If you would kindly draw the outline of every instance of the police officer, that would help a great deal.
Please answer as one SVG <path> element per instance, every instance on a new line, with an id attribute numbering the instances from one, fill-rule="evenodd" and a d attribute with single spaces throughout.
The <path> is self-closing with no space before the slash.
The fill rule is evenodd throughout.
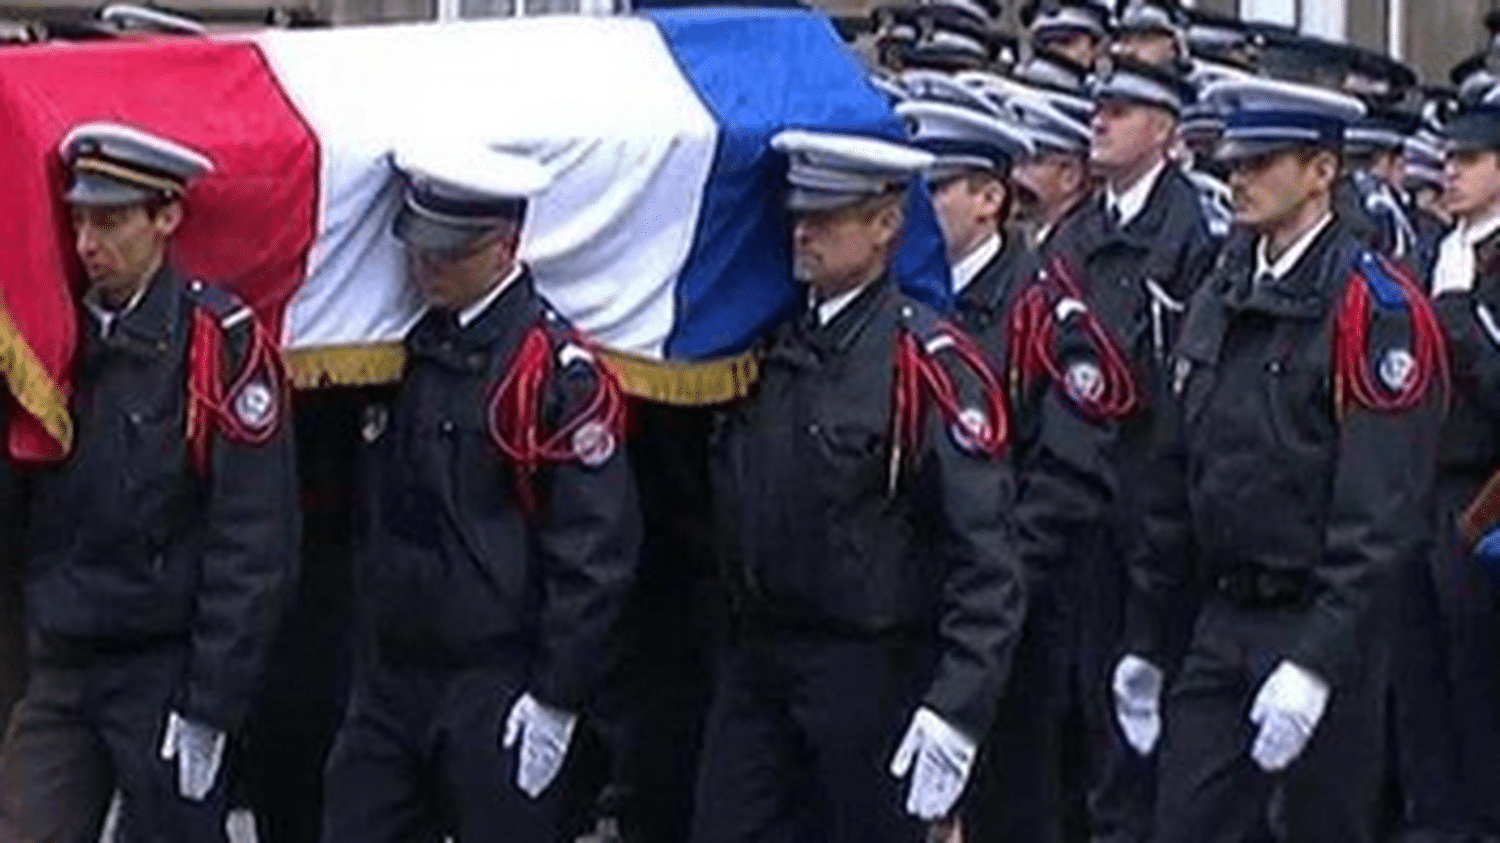
<path id="1" fill-rule="evenodd" d="M 623 398 L 589 347 L 538 295 L 530 269 L 516 257 L 528 200 L 548 185 L 548 171 L 532 159 L 504 152 L 455 145 L 403 151 L 393 159 L 407 187 L 393 230 L 407 250 L 412 279 L 430 307 L 406 338 L 408 363 L 398 395 L 389 406 L 371 406 L 362 427 L 369 453 L 369 532 L 360 570 L 361 601 L 369 636 L 346 717 L 328 761 L 325 839 L 331 843 L 427 840 L 553 841 L 560 838 L 569 816 L 567 767 L 580 715 L 597 687 L 612 628 L 632 579 L 640 533 L 633 484 L 623 450 Z"/>
<path id="2" fill-rule="evenodd" d="M 1117 57 L 1097 84 L 1090 160 L 1104 185 L 1064 222 L 1047 249 L 1074 269 L 1088 295 L 1089 302 L 1123 348 L 1144 405 L 1123 424 L 1112 460 L 1122 489 L 1134 489 L 1141 483 L 1150 437 L 1153 408 L 1165 395 L 1163 367 L 1188 297 L 1212 265 L 1218 245 L 1209 230 L 1198 193 L 1186 175 L 1168 159 L 1184 100 L 1191 93 L 1175 72 Z M 1149 833 L 1152 770 L 1127 750 L 1109 719 L 1108 677 L 1117 652 L 1122 620 L 1126 555 L 1136 540 L 1138 515 L 1134 496 L 1126 496 L 1113 510 L 1071 591 L 1079 624 L 1076 649 L 1071 658 L 1076 703 L 1087 735 L 1082 776 L 1094 835 L 1111 840 L 1140 840 Z"/>
<path id="3" fill-rule="evenodd" d="M 1426 277 L 1432 268 L 1418 251 L 1417 234 L 1400 191 L 1405 139 L 1418 129 L 1416 118 L 1385 105 L 1376 105 L 1368 110 L 1365 116 L 1349 130 L 1344 153 L 1345 163 L 1353 193 L 1359 200 L 1364 212 L 1375 226 L 1373 246 L 1391 256 L 1407 263 L 1418 277 Z"/>
<path id="4" fill-rule="evenodd" d="M 1361 114 L 1359 101 L 1330 91 L 1267 80 L 1217 82 L 1205 95 L 1224 105 L 1228 125 L 1220 154 L 1230 163 L 1240 225 L 1217 268 L 1195 295 L 1174 357 L 1171 386 L 1178 400 L 1161 408 L 1162 434 L 1147 486 L 1146 551 L 1134 561 L 1126 654 L 1113 673 L 1117 719 L 1135 750 L 1160 753 L 1156 839 L 1165 843 L 1261 839 L 1268 827 L 1276 840 L 1374 841 L 1381 778 L 1385 594 L 1399 565 L 1423 548 L 1444 366 L 1440 330 L 1422 292 L 1397 266 L 1358 241 L 1330 208 L 1344 128 Z M 1186 657 L 1173 658 L 1169 642 L 1186 634 Z"/>
<path id="5" fill-rule="evenodd" d="M 80 338 L 72 411 L 76 443 L 68 459 L 27 473 L 26 618 L 35 638 L 28 689 L 13 717 L 0 761 L 0 839 L 11 841 L 93 840 L 115 787 L 125 795 L 122 833 L 130 840 L 222 840 L 227 800 L 224 771 L 229 740 L 247 713 L 298 549 L 295 472 L 278 351 L 250 310 L 227 293 L 187 279 L 165 258 L 167 245 L 183 218 L 182 198 L 190 181 L 212 170 L 208 159 L 184 146 L 127 126 L 89 123 L 71 130 L 60 147 L 72 177 L 68 192 L 76 249 L 90 283 L 82 299 Z"/>
<path id="6" fill-rule="evenodd" d="M 1172 68 L 1181 66 L 1187 59 L 1187 47 L 1184 30 L 1185 24 L 1180 7 L 1172 0 L 1130 0 L 1121 11 L 1114 26 L 1110 46 L 1112 54 L 1159 67 Z"/>
<path id="7" fill-rule="evenodd" d="M 1020 9 L 1021 24 L 1025 27 L 1035 53 L 1050 53 L 1058 55 L 1084 68 L 1091 68 L 1106 44 L 1111 7 L 1107 0 L 1031 0 Z"/>
<path id="8" fill-rule="evenodd" d="M 1034 153 L 1015 165 L 1013 175 L 1018 219 L 1030 228 L 1031 249 L 1040 254 L 1049 254 L 1054 237 L 1064 222 L 1088 200 L 1092 186 L 1088 164 L 1090 131 L 1087 120 L 1067 104 L 1074 99 L 1065 95 L 1048 95 L 1039 90 L 1036 96 L 1018 96 L 1008 101 L 1027 128 L 1035 147 Z M 1088 100 L 1076 100 L 1083 110 L 1088 108 Z"/>
<path id="9" fill-rule="evenodd" d="M 1431 271 L 1436 262 L 1438 244 L 1451 228 L 1451 219 L 1439 200 L 1444 187 L 1444 147 L 1442 135 L 1424 117 L 1424 124 L 1416 133 L 1404 139 L 1404 147 L 1401 192 L 1416 235 L 1415 253 L 1418 257 L 1418 264 L 1428 270 L 1420 276 L 1424 282 L 1430 281 Z"/>
<path id="10" fill-rule="evenodd" d="M 1063 621 L 1049 590 L 1057 570 L 1073 560 L 1069 539 L 1102 519 L 1114 491 L 1107 461 L 1113 419 L 1130 409 L 1128 375 L 1114 346 L 1103 346 L 1078 291 L 1045 274 L 1024 241 L 1006 229 L 1012 199 L 1011 168 L 1035 152 L 1029 130 L 1012 111 L 987 107 L 987 99 L 965 100 L 957 87 L 944 99 L 910 100 L 896 109 L 914 128 L 913 143 L 933 153 L 936 161 L 928 174 L 953 269 L 957 321 L 985 348 L 997 371 L 1006 372 L 1013 433 L 1009 457 L 1020 482 L 1016 511 L 1019 554 L 1028 584 L 1028 612 L 1009 683 L 988 736 L 963 811 L 963 838 L 970 842 L 1021 840 L 1040 842 L 1062 840 L 1061 774 L 1058 765 L 1062 742 L 1060 708 L 1055 698 Z"/>
<path id="11" fill-rule="evenodd" d="M 1436 590 L 1441 611 L 1441 646 L 1428 655 L 1447 660 L 1429 696 L 1452 704 L 1451 710 L 1432 710 L 1431 739 L 1440 745 L 1425 748 L 1436 763 L 1456 761 L 1456 766 L 1423 770 L 1431 780 L 1423 791 L 1443 800 L 1414 806 L 1428 812 L 1413 818 L 1423 830 L 1457 834 L 1500 835 L 1500 812 L 1491 796 L 1500 785 L 1500 722 L 1496 702 L 1500 689 L 1500 625 L 1497 621 L 1495 584 L 1465 553 L 1456 529 L 1457 519 L 1500 466 L 1500 445 L 1495 436 L 1500 377 L 1500 225 L 1500 106 L 1481 104 L 1465 109 L 1444 128 L 1449 148 L 1444 206 L 1456 217 L 1455 229 L 1442 240 L 1432 281 L 1433 303 L 1446 333 L 1453 366 L 1453 398 L 1440 442 L 1436 493 L 1438 522 L 1425 587 Z"/>
<path id="12" fill-rule="evenodd" d="M 699 783 L 694 838 L 699 843 L 784 839 L 869 843 L 918 840 L 924 823 L 942 822 L 954 810 L 1001 692 L 1022 617 L 1024 594 L 1008 519 L 1014 486 L 1004 456 L 1007 420 L 1002 387 L 970 339 L 897 290 L 887 271 L 909 178 L 932 162 L 925 151 L 869 137 L 790 131 L 773 137 L 773 147 L 790 156 L 788 201 L 794 215 L 792 271 L 811 293 L 806 313 L 774 330 L 762 349 L 761 376 L 749 398 L 728 413 L 714 447 L 715 496 L 722 513 L 726 571 L 735 597 L 735 627 L 720 666 Z"/>

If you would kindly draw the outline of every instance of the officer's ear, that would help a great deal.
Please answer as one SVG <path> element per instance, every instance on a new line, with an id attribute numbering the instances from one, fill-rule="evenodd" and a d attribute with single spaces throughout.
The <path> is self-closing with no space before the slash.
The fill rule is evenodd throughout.
<path id="1" fill-rule="evenodd" d="M 893 248 L 904 222 L 904 213 L 900 198 L 892 198 L 884 202 L 875 209 L 870 221 L 879 246 L 886 249 Z"/>
<path id="2" fill-rule="evenodd" d="M 1008 216 L 1010 193 L 1006 180 L 1000 173 L 984 173 L 973 176 L 972 189 L 978 196 L 981 213 L 987 218 L 992 218 L 998 222 L 1003 222 Z"/>
<path id="3" fill-rule="evenodd" d="M 181 202 L 174 199 L 165 199 L 157 202 L 149 203 L 145 209 L 153 228 L 164 237 L 170 237 L 182 223 L 183 215 Z"/>
<path id="4" fill-rule="evenodd" d="M 521 223 L 517 221 L 509 221 L 501 224 L 496 236 L 495 247 L 495 255 L 497 268 L 503 269 L 509 267 L 517 258 L 521 236 Z"/>
<path id="5" fill-rule="evenodd" d="M 1341 170 L 1342 162 L 1338 153 L 1329 149 L 1319 149 L 1313 153 L 1309 163 L 1318 186 L 1326 191 L 1331 192 Z"/>

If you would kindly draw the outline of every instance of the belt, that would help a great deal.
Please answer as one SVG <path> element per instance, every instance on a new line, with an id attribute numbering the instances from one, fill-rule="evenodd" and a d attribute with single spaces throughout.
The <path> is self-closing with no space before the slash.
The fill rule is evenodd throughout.
<path id="1" fill-rule="evenodd" d="M 1310 575 L 1305 571 L 1280 570 L 1251 566 L 1243 566 L 1220 572 L 1211 583 L 1213 592 L 1234 605 L 1250 608 L 1276 608 L 1302 605 L 1310 602 L 1313 595 L 1313 585 Z"/>

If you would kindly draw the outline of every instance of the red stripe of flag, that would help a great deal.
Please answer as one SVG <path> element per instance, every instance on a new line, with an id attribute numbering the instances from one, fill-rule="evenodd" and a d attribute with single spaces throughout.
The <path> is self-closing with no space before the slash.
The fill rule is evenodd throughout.
<path id="1" fill-rule="evenodd" d="M 101 119 L 125 123 L 165 136 L 206 153 L 216 163 L 216 172 L 188 191 L 185 220 L 174 241 L 172 256 L 184 273 L 234 290 L 250 303 L 278 337 L 287 301 L 304 279 L 308 252 L 316 235 L 319 161 L 317 140 L 277 82 L 256 45 L 238 40 L 177 39 L 144 42 L 30 47 L 0 51 L 0 119 L 8 130 L 0 148 L 0 299 L 47 370 L 66 390 L 76 337 L 75 290 L 84 278 L 73 252 L 67 211 L 60 199 L 66 178 L 55 148 L 71 126 Z M 61 449 L 33 418 L 22 415 L 10 428 L 9 453 L 22 460 L 57 459 Z"/>

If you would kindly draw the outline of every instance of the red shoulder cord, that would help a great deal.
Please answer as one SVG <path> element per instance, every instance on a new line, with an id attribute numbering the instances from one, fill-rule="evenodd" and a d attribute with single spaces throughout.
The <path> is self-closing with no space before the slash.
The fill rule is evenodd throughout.
<path id="1" fill-rule="evenodd" d="M 1378 412 L 1400 412 L 1415 406 L 1427 393 L 1435 378 L 1441 384 L 1446 402 L 1449 389 L 1449 371 L 1443 331 L 1424 294 L 1402 268 L 1381 257 L 1382 266 L 1405 295 L 1411 322 L 1414 375 L 1401 389 L 1393 391 L 1376 385 L 1367 359 L 1371 296 L 1365 278 L 1356 269 L 1347 285 L 1336 319 L 1334 338 L 1334 395 L 1336 418 L 1342 418 L 1352 402 Z"/>
<path id="2" fill-rule="evenodd" d="M 1041 377 L 1058 386 L 1066 384 L 1066 373 L 1056 355 L 1057 316 L 1048 288 L 1054 286 L 1063 298 L 1083 302 L 1083 295 L 1066 262 L 1055 257 L 1039 274 L 1037 280 L 1024 291 L 1012 309 L 1008 342 L 1009 377 L 1013 390 L 1023 391 Z M 1103 390 L 1098 398 L 1085 404 L 1080 400 L 1079 407 L 1098 419 L 1114 419 L 1126 416 L 1138 406 L 1139 399 L 1130 366 L 1106 327 L 1086 306 L 1079 314 L 1085 334 L 1089 338 L 1101 367 Z"/>
<path id="3" fill-rule="evenodd" d="M 944 324 L 927 348 L 915 333 L 905 327 L 898 332 L 893 390 L 893 438 L 889 474 L 889 489 L 894 494 L 904 453 L 916 453 L 920 445 L 926 406 L 924 395 L 934 402 L 950 424 L 957 426 L 976 451 L 996 458 L 1005 451 L 1009 435 L 1005 394 L 1000 380 L 986 362 L 982 353 L 970 338 Z M 986 406 L 984 420 L 966 418 L 965 411 L 952 377 L 935 356 L 942 351 L 952 351 L 981 381 Z"/>
<path id="4" fill-rule="evenodd" d="M 572 436 L 587 422 L 601 422 L 617 448 L 622 441 L 626 422 L 625 402 L 617 378 L 603 366 L 594 366 L 597 386 L 587 405 L 550 434 L 542 430 L 541 414 L 545 388 L 552 375 L 554 358 L 551 338 L 545 328 L 537 324 L 524 337 L 505 375 L 491 394 L 487 415 L 491 440 L 512 463 L 516 478 L 518 498 L 526 517 L 534 517 L 540 510 L 532 480 L 543 464 L 568 462 L 577 458 Z M 591 347 L 576 336 L 574 342 L 586 350 Z"/>
<path id="5" fill-rule="evenodd" d="M 190 461 L 196 473 L 205 477 L 209 471 L 212 434 L 216 428 L 227 440 L 256 447 L 270 440 L 280 423 L 279 417 L 259 429 L 243 423 L 230 403 L 255 379 L 262 379 L 279 403 L 272 409 L 278 414 L 285 412 L 285 378 L 283 362 L 266 329 L 252 315 L 250 345 L 243 365 L 227 387 L 224 380 L 224 331 L 216 316 L 203 307 L 195 306 L 190 338 L 187 422 L 187 439 Z"/>

